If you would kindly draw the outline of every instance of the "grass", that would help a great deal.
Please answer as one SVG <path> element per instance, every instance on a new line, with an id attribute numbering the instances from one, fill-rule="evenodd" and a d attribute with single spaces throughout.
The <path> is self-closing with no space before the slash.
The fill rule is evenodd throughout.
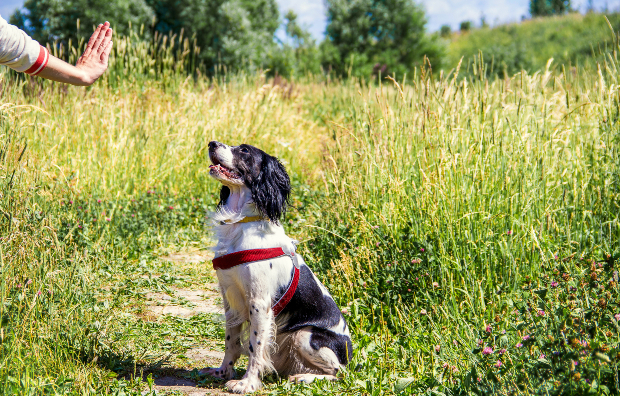
<path id="1" fill-rule="evenodd" d="M 217 185 L 208 178 L 206 147 L 209 140 L 253 144 L 283 159 L 294 183 L 293 207 L 284 223 L 289 233 L 302 241 L 301 252 L 346 313 L 355 341 L 355 356 L 341 382 L 297 386 L 271 377 L 263 394 L 566 394 L 606 394 L 618 392 L 618 288 L 620 175 L 617 60 L 612 52 L 598 68 L 554 69 L 502 79 L 486 78 L 490 71 L 478 64 L 476 76 L 457 78 L 458 69 L 446 74 L 420 70 L 412 80 L 370 86 L 358 81 L 326 81 L 317 76 L 286 84 L 257 75 L 223 75 L 215 79 L 185 76 L 191 64 L 168 40 L 145 44 L 133 37 L 119 39 L 109 76 L 88 90 L 2 73 L 0 115 L 1 178 L 0 383 L 4 394 L 137 394 L 150 388 L 140 375 L 183 363 L 187 348 L 204 345 L 221 348 L 222 322 L 211 316 L 149 318 L 144 315 L 144 293 L 213 283 L 207 264 L 176 266 L 159 258 L 173 251 L 207 248 L 211 243 L 205 215 L 217 201 Z M 189 369 L 183 374 L 210 388 L 219 384 Z"/>

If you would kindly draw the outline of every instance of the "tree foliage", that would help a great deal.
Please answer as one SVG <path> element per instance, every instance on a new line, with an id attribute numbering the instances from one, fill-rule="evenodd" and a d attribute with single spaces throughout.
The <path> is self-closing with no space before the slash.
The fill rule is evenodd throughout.
<path id="1" fill-rule="evenodd" d="M 66 41 L 83 37 L 89 37 L 93 31 L 92 27 L 109 20 L 113 24 L 113 28 L 117 33 L 124 34 L 128 33 L 130 24 L 137 27 L 143 24 L 149 24 L 152 20 L 154 14 L 151 8 L 142 0 L 26 0 L 22 9 L 17 10 L 10 18 L 10 22 L 27 32 L 40 43 L 57 40 Z M 81 22 L 78 32 L 77 19 Z"/>
<path id="2" fill-rule="evenodd" d="M 442 50 L 435 37 L 429 37 L 425 32 L 426 19 L 423 8 L 410 0 L 327 0 L 328 25 L 326 31 L 326 38 L 321 45 L 324 67 L 334 70 L 337 74 L 344 75 L 351 74 L 368 77 L 379 69 L 384 73 L 395 73 L 399 75 L 413 71 L 414 66 L 422 64 L 425 54 L 434 66 L 438 66 Z"/>
<path id="3" fill-rule="evenodd" d="M 534 17 L 541 17 L 555 15 L 562 15 L 570 11 L 571 11 L 571 0 L 530 0 L 530 14 Z"/>

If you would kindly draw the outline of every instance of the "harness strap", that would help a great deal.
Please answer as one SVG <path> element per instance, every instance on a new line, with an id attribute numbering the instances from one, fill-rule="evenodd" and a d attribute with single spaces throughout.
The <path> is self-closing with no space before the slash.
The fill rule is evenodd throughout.
<path id="1" fill-rule="evenodd" d="M 294 267 L 293 275 L 290 283 L 286 291 L 272 307 L 273 313 L 276 318 L 291 300 L 298 286 L 300 274 L 298 259 L 294 251 L 289 254 L 285 253 L 281 247 L 277 248 L 256 249 L 241 251 L 225 255 L 212 260 L 213 268 L 217 270 L 225 270 L 243 264 L 276 258 L 284 256 L 288 256 L 292 259 Z"/>

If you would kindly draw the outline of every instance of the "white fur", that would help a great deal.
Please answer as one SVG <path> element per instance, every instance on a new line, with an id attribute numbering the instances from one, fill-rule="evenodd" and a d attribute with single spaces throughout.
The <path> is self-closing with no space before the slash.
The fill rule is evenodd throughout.
<path id="1" fill-rule="evenodd" d="M 336 378 L 331 375 L 337 373 L 340 366 L 334 352 L 325 347 L 316 352 L 309 346 L 311 331 L 303 328 L 293 335 L 276 336 L 276 325 L 271 304 L 281 288 L 289 285 L 294 264 L 289 256 L 276 258 L 216 271 L 224 303 L 226 322 L 225 356 L 220 367 L 207 369 L 202 372 L 229 380 L 226 385 L 232 392 L 241 393 L 254 392 L 262 387 L 260 376 L 271 371 L 298 375 L 291 380 L 308 382 L 315 378 Z M 243 183 L 225 178 L 215 172 L 211 175 L 228 187 L 231 191 L 225 203 L 213 216 L 217 244 L 213 249 L 216 257 L 244 250 L 280 247 L 287 253 L 295 250 L 295 241 L 286 235 L 282 226 L 265 220 L 243 223 L 236 223 L 244 218 L 260 215 L 251 199 L 251 192 Z M 216 156 L 220 163 L 229 169 L 233 169 L 233 156 L 228 145 L 217 148 Z M 235 376 L 234 365 L 242 353 L 248 354 L 249 361 L 246 373 L 240 380 L 230 380 Z M 342 320 L 333 328 L 334 332 L 348 335 L 348 329 Z M 329 295 L 326 289 L 315 277 L 325 295 Z M 278 317 L 278 321 L 287 319 Z"/>

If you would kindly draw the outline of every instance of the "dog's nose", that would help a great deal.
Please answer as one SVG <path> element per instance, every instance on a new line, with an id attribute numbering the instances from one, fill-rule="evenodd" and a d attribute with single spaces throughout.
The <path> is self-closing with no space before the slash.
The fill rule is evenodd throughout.
<path id="1" fill-rule="evenodd" d="M 208 145 L 210 151 L 214 151 L 217 148 L 223 146 L 223 144 L 217 141 L 210 141 Z"/>

